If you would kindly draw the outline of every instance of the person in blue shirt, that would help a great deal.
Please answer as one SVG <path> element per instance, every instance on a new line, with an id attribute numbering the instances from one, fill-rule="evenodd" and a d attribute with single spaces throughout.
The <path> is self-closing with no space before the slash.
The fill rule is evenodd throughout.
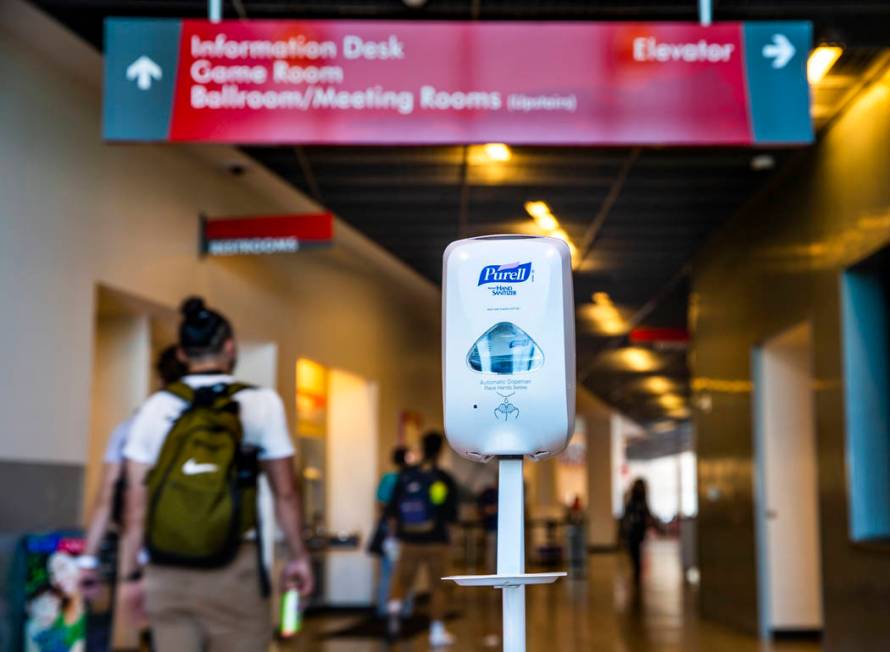
<path id="1" fill-rule="evenodd" d="M 388 530 L 387 520 L 383 516 L 385 509 L 391 500 L 400 475 L 404 470 L 410 466 L 411 458 L 410 450 L 404 446 L 398 446 L 393 451 L 391 460 L 395 468 L 382 476 L 377 487 L 376 496 L 381 522 L 380 527 Z M 391 587 L 393 571 L 398 554 L 398 544 L 393 533 L 385 531 L 381 554 L 380 573 L 377 594 L 377 615 L 382 618 L 386 617 Z"/>

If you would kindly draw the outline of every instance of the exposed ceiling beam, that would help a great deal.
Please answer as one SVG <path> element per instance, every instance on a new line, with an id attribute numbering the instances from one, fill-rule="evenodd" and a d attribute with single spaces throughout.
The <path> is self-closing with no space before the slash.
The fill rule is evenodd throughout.
<path id="1" fill-rule="evenodd" d="M 587 259 L 606 220 L 612 208 L 619 197 L 632 167 L 639 157 L 641 148 L 634 148 L 627 157 L 612 185 L 597 214 L 589 226 L 582 240 L 579 248 L 581 252 L 580 258 L 582 262 Z"/>
<path id="2" fill-rule="evenodd" d="M 320 204 L 324 204 L 323 196 L 303 146 L 295 146 L 294 150 L 307 187 L 308 187 L 313 198 Z"/>

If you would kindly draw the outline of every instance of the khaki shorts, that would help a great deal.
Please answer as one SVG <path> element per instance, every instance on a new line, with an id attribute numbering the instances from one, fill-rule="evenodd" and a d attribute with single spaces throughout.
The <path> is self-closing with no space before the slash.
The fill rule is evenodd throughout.
<path id="1" fill-rule="evenodd" d="M 399 557 L 396 565 L 391 600 L 403 600 L 411 590 L 422 568 L 427 569 L 430 592 L 430 620 L 439 621 L 445 619 L 447 602 L 447 585 L 440 579 L 448 574 L 451 550 L 449 544 L 425 544 L 401 543 Z"/>
<path id="2" fill-rule="evenodd" d="M 147 567 L 145 578 L 147 610 L 156 652 L 261 652 L 267 649 L 271 639 L 272 629 L 268 599 L 262 597 L 260 592 L 257 552 L 254 544 L 244 544 L 233 562 L 226 567 L 206 570 L 154 565 Z"/>

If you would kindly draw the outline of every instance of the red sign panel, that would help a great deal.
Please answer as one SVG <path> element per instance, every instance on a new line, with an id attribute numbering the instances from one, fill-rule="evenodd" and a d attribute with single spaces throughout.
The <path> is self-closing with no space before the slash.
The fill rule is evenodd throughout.
<path id="1" fill-rule="evenodd" d="M 724 23 L 708 27 L 688 23 L 509 23 L 345 21 L 159 21 L 112 19 L 107 28 L 105 134 L 111 139 L 273 143 L 342 143 L 391 144 L 496 142 L 542 144 L 750 144 L 756 142 L 806 142 L 811 138 L 804 64 L 808 25 Z"/>
<path id="2" fill-rule="evenodd" d="M 247 255 L 280 253 L 290 253 L 306 247 L 330 244 L 333 236 L 333 216 L 329 213 L 315 214 L 253 217 L 228 218 L 204 220 L 202 224 L 202 252 L 212 255 Z"/>
<path id="3" fill-rule="evenodd" d="M 631 343 L 636 344 L 652 344 L 658 347 L 667 348 L 684 348 L 688 345 L 689 339 L 689 333 L 687 329 L 683 328 L 652 328 L 640 327 L 632 330 L 629 337 Z"/>

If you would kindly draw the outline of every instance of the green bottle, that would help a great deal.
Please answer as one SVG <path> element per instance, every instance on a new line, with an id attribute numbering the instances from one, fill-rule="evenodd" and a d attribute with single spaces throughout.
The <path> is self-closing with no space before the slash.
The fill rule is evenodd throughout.
<path id="1" fill-rule="evenodd" d="M 280 622 L 279 631 L 281 638 L 291 638 L 295 636 L 300 632 L 302 624 L 302 614 L 300 608 L 300 597 L 297 589 L 291 588 L 282 595 L 280 609 Z"/>

